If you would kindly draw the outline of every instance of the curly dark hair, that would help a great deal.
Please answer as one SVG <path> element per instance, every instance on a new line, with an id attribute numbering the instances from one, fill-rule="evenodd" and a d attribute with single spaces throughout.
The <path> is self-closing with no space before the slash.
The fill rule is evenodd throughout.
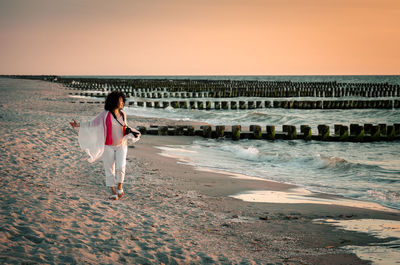
<path id="1" fill-rule="evenodd" d="M 119 91 L 112 91 L 107 97 L 105 101 L 105 110 L 112 111 L 118 107 L 120 97 L 122 98 L 124 103 L 125 103 L 126 99 L 126 97 L 124 93 Z"/>

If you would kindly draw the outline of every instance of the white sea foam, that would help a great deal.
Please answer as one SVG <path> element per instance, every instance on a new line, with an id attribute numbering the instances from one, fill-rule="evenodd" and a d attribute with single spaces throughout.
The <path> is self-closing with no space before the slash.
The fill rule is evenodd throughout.
<path id="1" fill-rule="evenodd" d="M 322 168 L 326 167 L 327 168 L 331 168 L 336 166 L 345 164 L 347 162 L 345 159 L 338 157 L 329 156 L 318 154 L 317 157 L 323 162 L 322 165 L 323 165 Z"/>
<path id="2" fill-rule="evenodd" d="M 240 159 L 248 160 L 257 161 L 259 160 L 259 156 L 260 152 L 259 151 L 256 147 L 252 146 L 246 148 L 239 145 L 226 145 L 221 147 L 221 150 L 225 151 L 230 152 L 236 157 Z"/>

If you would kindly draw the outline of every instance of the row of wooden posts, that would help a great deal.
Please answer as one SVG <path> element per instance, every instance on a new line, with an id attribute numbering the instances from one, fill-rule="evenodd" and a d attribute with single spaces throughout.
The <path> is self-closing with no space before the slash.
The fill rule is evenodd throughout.
<path id="1" fill-rule="evenodd" d="M 105 92 L 113 90 L 118 90 L 136 96 L 139 92 L 141 97 L 145 97 L 160 98 L 165 96 L 162 91 L 173 93 L 175 97 L 184 97 L 188 93 L 196 93 L 201 92 L 205 93 L 210 97 L 220 98 L 233 97 L 347 97 L 351 96 L 360 97 L 400 97 L 400 85 L 396 84 L 380 83 L 349 83 L 327 82 L 303 82 L 281 81 L 257 81 L 235 80 L 190 80 L 156 79 L 128 79 L 130 80 L 108 79 L 73 79 L 59 78 L 58 82 L 60 82 L 70 89 L 81 90 L 93 90 Z"/>
<path id="2" fill-rule="evenodd" d="M 131 107 L 162 108 L 167 108 L 170 106 L 176 109 L 187 109 L 210 110 L 240 110 L 251 109 L 274 108 L 297 109 L 395 109 L 400 108 L 400 100 L 274 100 L 254 101 L 251 100 L 247 101 L 171 101 L 128 101 L 127 105 Z M 90 101 L 84 102 L 83 100 L 82 103 L 96 103 L 103 104 L 103 102 L 97 101 Z"/>
<path id="3" fill-rule="evenodd" d="M 330 134 L 330 127 L 327 125 L 318 125 L 318 134 L 313 134 L 310 125 L 301 125 L 298 133 L 295 125 L 282 125 L 282 131 L 276 131 L 275 126 L 271 125 L 265 126 L 265 131 L 263 131 L 263 127 L 259 125 L 252 125 L 246 128 L 240 125 L 228 126 L 214 126 L 204 125 L 196 128 L 195 126 L 163 126 L 137 127 L 142 134 L 157 135 L 176 135 L 199 136 L 207 138 L 225 138 L 234 140 L 247 139 L 252 139 L 259 140 L 263 139 L 270 140 L 291 140 L 300 139 L 308 141 L 311 140 L 344 142 L 349 141 L 358 142 L 387 141 L 400 140 L 400 124 L 386 125 L 388 124 L 380 124 L 376 125 L 370 124 L 359 125 L 359 124 L 342 125 L 336 124 L 334 127 L 334 134 Z"/>
<path id="4" fill-rule="evenodd" d="M 4 78 L 21 79 L 39 80 L 46 81 L 57 82 L 58 76 L 56 75 L 0 75 L 0 78 Z"/>
<path id="5" fill-rule="evenodd" d="M 128 102 L 129 106 L 132 106 L 152 108 L 166 108 L 170 106 L 173 108 L 207 110 L 229 110 L 227 109 L 236 110 L 271 108 L 302 109 L 359 109 L 366 108 L 387 109 L 400 108 L 400 100 L 324 100 L 315 101 L 297 100 L 275 100 L 273 101 L 195 101 L 172 101 L 170 102 L 166 101 L 162 102 L 156 101 L 155 102 L 149 101 L 145 102 L 141 101 L 133 102 Z"/>
<path id="6" fill-rule="evenodd" d="M 174 98 L 179 98 L 183 99 L 188 98 L 226 98 L 241 97 L 241 95 L 235 96 L 231 93 L 229 93 L 225 96 L 221 94 L 217 95 L 213 92 L 177 92 L 159 91 L 147 92 L 140 90 L 136 90 L 138 91 L 126 92 L 127 97 L 144 98 L 151 99 Z M 88 96 L 93 97 L 97 97 L 101 98 L 106 97 L 111 90 L 107 91 L 90 91 L 70 93 L 72 95 Z M 326 97 L 323 91 L 316 92 L 310 96 L 299 91 L 299 93 L 296 97 L 317 97 L 324 98 Z M 373 94 L 373 92 L 366 91 L 364 96 L 360 97 L 366 97 L 370 98 L 375 97 L 379 97 L 378 94 Z M 279 93 L 276 97 L 280 98 L 285 96 Z M 392 97 L 394 96 L 388 93 L 385 97 Z M 344 93 L 343 97 L 350 96 L 352 95 Z M 266 97 L 273 97 L 272 95 Z M 242 97 L 247 97 L 246 95 Z M 259 95 L 255 97 L 260 97 Z"/>

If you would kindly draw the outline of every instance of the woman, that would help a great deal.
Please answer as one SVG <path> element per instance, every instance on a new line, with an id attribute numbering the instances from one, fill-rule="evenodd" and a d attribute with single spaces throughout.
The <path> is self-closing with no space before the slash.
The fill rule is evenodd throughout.
<path id="1" fill-rule="evenodd" d="M 125 176 L 125 172 L 127 149 L 127 140 L 132 138 L 134 142 L 139 140 L 141 135 L 140 132 L 127 126 L 126 114 L 122 110 L 126 101 L 126 97 L 123 92 L 113 91 L 107 97 L 105 101 L 105 110 L 91 121 L 87 122 L 78 123 L 74 120 L 70 123 L 72 127 L 79 128 L 79 134 L 78 139 L 81 149 L 85 151 L 89 156 L 88 162 L 92 163 L 102 156 L 105 170 L 106 180 L 106 186 L 110 187 L 112 194 L 110 199 L 117 200 L 124 196 L 123 185 Z"/>

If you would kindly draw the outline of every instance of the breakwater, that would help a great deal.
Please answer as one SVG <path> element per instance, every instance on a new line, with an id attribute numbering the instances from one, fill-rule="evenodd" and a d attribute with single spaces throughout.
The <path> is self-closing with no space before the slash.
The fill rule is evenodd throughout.
<path id="1" fill-rule="evenodd" d="M 177 109 L 187 109 L 210 110 L 239 110 L 252 109 L 273 108 L 296 109 L 366 109 L 370 108 L 377 109 L 395 109 L 400 108 L 400 99 L 382 100 L 378 99 L 362 100 L 281 100 L 259 100 L 255 101 L 251 100 L 245 100 L 237 101 L 233 100 L 227 101 L 220 101 L 216 100 L 210 101 L 190 100 L 170 101 L 145 101 L 141 100 L 137 101 L 129 100 L 127 103 L 128 106 L 133 107 L 160 108 L 166 108 L 171 107 Z M 103 104 L 103 101 L 87 101 L 88 103 Z M 84 94 L 84 96 L 93 96 L 90 94 Z M 82 101 L 82 103 L 86 103 L 86 101 Z"/>
<path id="2" fill-rule="evenodd" d="M 57 82 L 60 82 L 70 89 L 88 91 L 100 91 L 105 92 L 113 90 L 119 90 L 128 94 L 129 96 L 153 98 L 170 97 L 194 97 L 197 95 L 202 95 L 202 97 L 225 98 L 238 97 L 303 97 L 375 97 L 400 97 L 400 84 L 378 83 L 354 83 L 338 82 L 334 81 L 330 82 L 303 82 L 281 81 L 261 81 L 239 80 L 209 80 L 181 79 L 177 80 L 171 79 L 112 79 L 90 78 L 71 78 L 59 77 Z"/>
<path id="3" fill-rule="evenodd" d="M 252 125 L 244 127 L 240 125 L 228 126 L 221 125 L 217 126 L 204 125 L 200 126 L 163 126 L 153 125 L 149 127 L 137 127 L 142 134 L 157 135 L 172 135 L 201 136 L 207 138 L 212 138 L 238 140 L 242 139 L 265 140 L 295 140 L 299 139 L 307 141 L 314 140 L 318 141 L 353 142 L 391 141 L 400 140 L 400 124 L 386 125 L 388 124 L 363 124 L 365 125 L 353 124 L 348 125 L 334 124 L 334 134 L 330 134 L 330 127 L 327 125 L 317 125 L 317 134 L 312 134 L 312 128 L 308 125 L 301 125 L 299 129 L 295 126 L 291 125 L 283 125 L 279 131 L 274 125 L 259 126 L 261 125 Z"/>
<path id="4" fill-rule="evenodd" d="M 56 75 L 0 75 L 0 78 L 4 78 L 21 79 L 38 80 L 46 81 L 57 82 L 58 78 L 58 76 Z"/>

